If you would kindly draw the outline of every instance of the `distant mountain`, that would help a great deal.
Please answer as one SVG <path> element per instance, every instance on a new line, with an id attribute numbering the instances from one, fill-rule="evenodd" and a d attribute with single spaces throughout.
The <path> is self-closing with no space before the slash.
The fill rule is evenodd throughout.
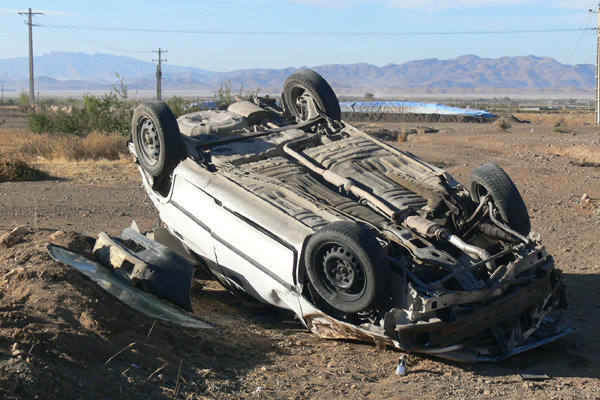
<path id="1" fill-rule="evenodd" d="M 489 93 L 503 92 L 526 93 L 530 92 L 545 93 L 557 92 L 570 93 L 585 93 L 595 90 L 595 68 L 592 64 L 566 65 L 550 58 L 531 56 L 491 58 L 481 58 L 471 54 L 448 60 L 432 59 L 412 61 L 401 64 L 389 64 L 382 67 L 364 63 L 344 65 L 336 64 L 311 67 L 325 77 L 339 94 L 363 94 L 370 91 L 378 95 L 393 93 Z M 35 58 L 36 90 L 109 90 L 115 82 L 117 73 L 126 79 L 129 89 L 146 90 L 155 88 L 155 64 L 131 58 L 98 53 L 91 55 L 83 53 L 53 52 Z M 272 69 L 249 69 L 224 72 L 209 71 L 197 68 L 165 64 L 163 68 L 163 90 L 180 91 L 214 92 L 223 82 L 231 81 L 232 87 L 239 88 L 243 83 L 244 89 L 261 89 L 261 93 L 278 93 L 287 77 L 298 68 Z M 27 89 L 28 63 L 27 58 L 0 59 L 0 72 L 6 71 L 4 83 L 6 90 Z"/>

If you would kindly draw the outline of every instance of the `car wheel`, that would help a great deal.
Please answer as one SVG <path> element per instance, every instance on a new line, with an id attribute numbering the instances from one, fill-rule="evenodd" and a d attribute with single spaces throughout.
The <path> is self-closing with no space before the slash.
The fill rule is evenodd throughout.
<path id="1" fill-rule="evenodd" d="M 303 69 L 289 76 L 285 82 L 282 96 L 285 107 L 293 116 L 302 121 L 310 120 L 318 115 L 314 106 L 318 107 L 322 112 L 332 119 L 337 120 L 341 120 L 341 111 L 339 102 L 332 88 L 323 77 L 314 71 L 307 69 Z"/>
<path id="2" fill-rule="evenodd" d="M 469 180 L 469 184 L 471 191 L 471 196 L 474 201 L 478 203 L 480 199 L 487 194 L 489 194 L 500 215 L 500 219 L 515 231 L 523 235 L 527 235 L 531 230 L 530 220 L 526 206 L 523 199 L 514 183 L 511 179 L 501 167 L 494 163 L 487 163 L 472 171 Z"/>
<path id="3" fill-rule="evenodd" d="M 144 170 L 155 179 L 155 182 L 161 182 L 170 175 L 181 158 L 182 148 L 180 133 L 177 122 L 170 108 L 164 102 L 154 101 L 141 104 L 135 108 L 132 123 L 132 141 L 137 155 L 138 161 Z"/>
<path id="4" fill-rule="evenodd" d="M 312 236 L 308 241 L 305 256 L 305 262 L 308 278 L 317 294 L 323 301 L 336 310 L 346 313 L 354 313 L 368 310 L 375 306 L 389 273 L 389 264 L 386 256 L 380 244 L 371 232 L 356 223 L 347 221 L 339 221 L 327 225 Z"/>

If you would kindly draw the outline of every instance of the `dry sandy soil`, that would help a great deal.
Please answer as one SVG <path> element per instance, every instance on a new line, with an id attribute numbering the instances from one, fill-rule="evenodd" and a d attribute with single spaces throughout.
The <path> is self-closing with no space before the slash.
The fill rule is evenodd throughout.
<path id="1" fill-rule="evenodd" d="M 461 364 L 410 354 L 407 376 L 396 376 L 395 367 L 400 353 L 361 343 L 322 340 L 308 332 L 289 314 L 235 297 L 205 275 L 198 276 L 193 289 L 193 303 L 197 316 L 215 325 L 215 329 L 195 331 L 152 320 L 128 308 L 69 267 L 53 262 L 44 250 L 47 240 L 83 250 L 86 246 L 72 231 L 95 237 L 100 230 L 116 235 L 134 219 L 144 231 L 156 225 L 157 215 L 143 193 L 135 166 L 127 161 L 95 163 L 61 164 L 40 162 L 36 165 L 51 176 L 47 181 L 0 184 L 0 234 L 22 224 L 34 231 L 13 247 L 0 249 L 0 397 L 8 399 L 227 398 L 375 398 L 455 399 L 466 398 L 516 398 L 587 399 L 600 398 L 600 245 L 600 136 L 597 128 L 587 125 L 569 125 L 570 133 L 553 132 L 553 123 L 514 124 L 508 132 L 496 130 L 492 124 L 428 123 L 440 133 L 412 135 L 398 146 L 448 170 L 464 184 L 471 169 L 489 160 L 503 166 L 518 185 L 530 210 L 533 228 L 538 231 L 566 277 L 570 319 L 580 330 L 553 343 L 495 364 Z M 416 128 L 417 124 L 381 122 L 364 124 L 367 130 Z M 525 372 L 548 374 L 550 379 L 538 382 L 524 381 L 518 374 Z M 580 199 L 585 192 L 593 201 L 582 205 Z"/>

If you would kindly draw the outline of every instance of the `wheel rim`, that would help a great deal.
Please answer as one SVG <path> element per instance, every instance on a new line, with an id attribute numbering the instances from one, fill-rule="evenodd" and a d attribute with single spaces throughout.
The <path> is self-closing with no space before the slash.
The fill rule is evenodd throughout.
<path id="1" fill-rule="evenodd" d="M 361 298 L 365 291 L 366 287 L 364 268 L 354 253 L 339 244 L 331 243 L 321 247 L 321 248 L 316 254 L 316 260 L 319 264 L 318 270 L 320 281 L 322 282 L 329 293 L 334 294 L 347 301 L 353 301 Z"/>
<path id="2" fill-rule="evenodd" d="M 308 120 L 318 115 L 316 108 L 316 100 L 311 92 L 301 87 L 297 87 L 292 90 L 291 94 L 292 106 L 296 112 L 297 116 L 302 120 Z"/>
<path id="3" fill-rule="evenodd" d="M 157 164 L 159 160 L 161 145 L 159 136 L 155 125 L 151 119 L 147 118 L 142 118 L 138 124 L 138 131 L 137 140 L 139 145 L 138 147 L 141 151 L 141 155 L 147 163 L 152 166 Z"/>

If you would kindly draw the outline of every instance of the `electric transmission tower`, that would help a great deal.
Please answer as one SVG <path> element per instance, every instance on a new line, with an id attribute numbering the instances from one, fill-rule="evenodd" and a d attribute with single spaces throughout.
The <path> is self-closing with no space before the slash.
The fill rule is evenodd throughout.
<path id="1" fill-rule="evenodd" d="M 32 12 L 32 8 L 28 8 L 28 12 L 19 12 L 20 15 L 25 15 L 29 17 L 26 23 L 29 27 L 29 74 L 30 92 L 29 90 L 30 98 L 30 106 L 34 106 L 35 102 L 34 81 L 33 51 L 33 32 L 32 27 L 37 25 L 33 24 L 32 20 L 34 15 L 45 15 L 42 13 L 36 12 Z"/>
<path id="2" fill-rule="evenodd" d="M 162 58 L 162 54 L 167 52 L 167 50 L 163 50 L 160 48 L 157 50 L 153 50 L 153 52 L 158 53 L 158 59 L 152 61 L 156 61 L 158 62 L 156 72 L 157 88 L 156 86 L 157 92 L 156 96 L 157 100 L 161 100 L 162 86 L 161 88 L 162 76 L 162 62 L 166 62 L 167 60 Z"/>

